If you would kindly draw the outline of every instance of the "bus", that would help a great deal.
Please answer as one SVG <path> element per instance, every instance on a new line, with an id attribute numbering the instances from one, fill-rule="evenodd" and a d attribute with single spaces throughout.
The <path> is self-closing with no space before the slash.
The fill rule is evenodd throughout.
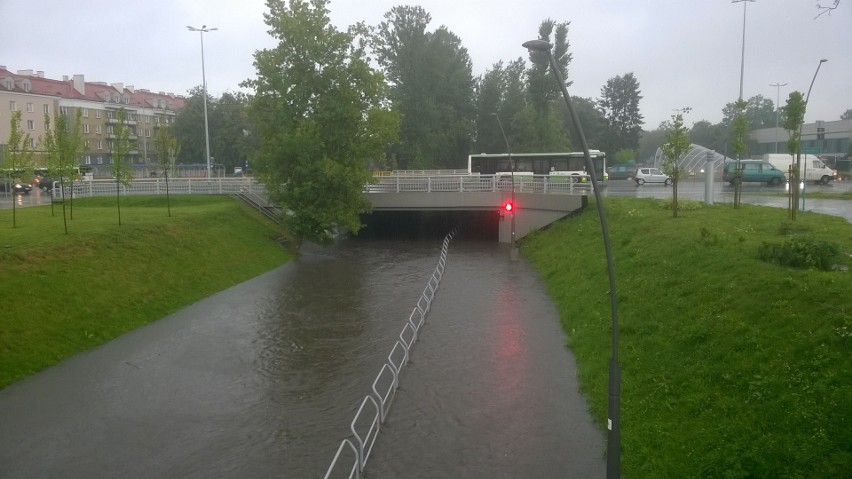
<path id="1" fill-rule="evenodd" d="M 589 181 L 589 176 L 585 164 L 585 156 L 583 152 L 565 152 L 561 153 L 545 153 L 479 154 L 469 155 L 468 162 L 468 174 L 497 175 L 511 175 L 530 176 L 571 177 L 580 181 Z M 589 150 L 597 179 L 604 182 L 607 178 L 605 153 L 598 150 Z M 511 167 L 513 162 L 515 167 Z"/>

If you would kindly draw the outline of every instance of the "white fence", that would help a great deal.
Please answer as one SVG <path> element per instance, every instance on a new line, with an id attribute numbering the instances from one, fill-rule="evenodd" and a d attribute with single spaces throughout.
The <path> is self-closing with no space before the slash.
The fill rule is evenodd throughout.
<path id="1" fill-rule="evenodd" d="M 70 195 L 72 187 L 74 197 L 103 196 L 116 195 L 116 187 L 120 195 L 165 195 L 167 191 L 166 179 L 161 178 L 155 179 L 134 179 L 127 185 L 117 184 L 115 180 L 102 180 L 76 181 L 72 185 L 66 184 L 64 193 L 66 197 Z M 250 178 L 213 178 L 209 179 L 185 178 L 169 178 L 168 183 L 168 194 L 207 194 L 226 195 L 244 193 L 256 193 L 263 194 L 265 190 L 261 184 Z M 54 199 L 63 198 L 63 186 L 57 181 L 52 192 Z"/>

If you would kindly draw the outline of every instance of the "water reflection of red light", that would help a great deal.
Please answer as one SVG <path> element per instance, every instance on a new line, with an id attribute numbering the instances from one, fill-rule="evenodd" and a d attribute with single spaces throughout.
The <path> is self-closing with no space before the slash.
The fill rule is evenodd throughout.
<path id="1" fill-rule="evenodd" d="M 494 309 L 492 317 L 496 326 L 494 330 L 495 337 L 490 338 L 489 344 L 493 344 L 492 359 L 493 368 L 499 379 L 498 383 L 505 392 L 513 389 L 515 385 L 523 382 L 523 377 L 528 371 L 529 353 L 524 326 L 524 319 L 517 304 L 523 301 L 507 282 L 499 290 L 493 303 Z"/>

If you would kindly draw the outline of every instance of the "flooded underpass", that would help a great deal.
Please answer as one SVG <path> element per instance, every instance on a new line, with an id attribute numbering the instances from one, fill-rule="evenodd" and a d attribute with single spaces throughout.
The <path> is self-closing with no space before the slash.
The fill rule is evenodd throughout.
<path id="1" fill-rule="evenodd" d="M 66 361 L 0 391 L 0 478 L 180 477 L 323 477 L 358 407 L 383 364 L 436 265 L 444 232 L 419 239 L 342 239 L 328 249 L 309 245 L 289 264 L 188 307 L 175 314 Z M 445 274 L 409 362 L 400 375 L 400 386 L 364 472 L 366 477 L 546 478 L 603 476 L 603 433 L 592 424 L 576 385 L 574 365 L 554 308 L 527 262 L 509 262 L 507 246 L 462 235 L 450 243 Z"/>

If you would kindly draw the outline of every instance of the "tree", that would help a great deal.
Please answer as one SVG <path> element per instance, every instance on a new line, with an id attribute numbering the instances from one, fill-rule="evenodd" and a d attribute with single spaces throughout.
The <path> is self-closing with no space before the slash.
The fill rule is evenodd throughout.
<path id="1" fill-rule="evenodd" d="M 662 166 L 663 171 L 671 177 L 673 186 L 672 208 L 673 212 L 673 217 L 677 218 L 678 210 L 677 194 L 681 171 L 679 165 L 680 159 L 690 150 L 691 146 L 688 134 L 688 129 L 684 126 L 682 114 L 678 113 L 673 119 L 672 125 L 667 134 L 666 141 L 661 147 L 664 158 L 664 162 Z"/>
<path id="2" fill-rule="evenodd" d="M 573 105 L 578 117 L 588 144 L 591 148 L 606 151 L 604 143 L 604 139 L 607 132 L 607 127 L 606 120 L 598 108 L 596 103 L 592 98 L 574 97 L 572 99 Z M 573 121 L 567 108 L 562 108 L 564 115 L 563 123 L 570 134 L 571 145 L 580 144 L 580 140 L 576 135 L 573 128 L 570 127 Z"/>
<path id="3" fill-rule="evenodd" d="M 629 149 L 623 149 L 618 151 L 613 155 L 612 160 L 612 164 L 625 164 L 636 160 L 636 151 Z"/>
<path id="4" fill-rule="evenodd" d="M 640 136 L 639 147 L 637 154 L 637 159 L 639 163 L 648 164 L 653 160 L 659 147 L 666 141 L 666 136 L 668 129 L 668 122 L 662 122 L 656 129 L 648 131 L 643 131 Z"/>
<path id="5" fill-rule="evenodd" d="M 432 17 L 421 7 L 397 6 L 386 13 L 373 38 L 373 44 L 379 65 L 383 68 L 390 85 L 389 98 L 402 117 L 399 144 L 393 146 L 397 162 L 404 168 L 459 167 L 470 152 L 475 121 L 474 112 L 474 84 L 471 60 L 460 39 L 444 26 L 432 32 L 426 31 Z"/>
<path id="6" fill-rule="evenodd" d="M 841 120 L 848 120 L 852 119 L 852 109 L 847 109 L 840 117 Z"/>
<path id="7" fill-rule="evenodd" d="M 371 68 L 366 53 L 366 28 L 362 25 L 351 26 L 346 32 L 339 31 L 329 22 L 327 0 L 266 0 L 270 12 L 263 15 L 270 34 L 279 42 L 276 47 L 256 51 L 254 58 L 258 77 L 243 84 L 256 90 L 249 107 L 250 118 L 255 126 L 261 145 L 253 160 L 258 174 L 272 200 L 282 208 L 284 225 L 296 237 L 318 242 L 329 242 L 337 228 L 346 228 L 355 233 L 361 228 L 360 215 L 370 210 L 370 202 L 362 195 L 363 186 L 373 178 L 367 166 L 370 161 L 382 161 L 386 145 L 396 140 L 399 117 L 385 106 L 385 86 L 382 75 Z"/>
<path id="8" fill-rule="evenodd" d="M 740 206 L 742 186 L 742 172 L 740 163 L 746 150 L 746 139 L 748 131 L 748 119 L 745 113 L 745 109 L 748 103 L 741 99 L 736 102 L 738 113 L 734 116 L 732 124 L 732 130 L 731 147 L 737 158 L 737 163 L 735 179 L 734 208 L 738 208 Z"/>
<path id="9" fill-rule="evenodd" d="M 190 92 L 183 107 L 177 115 L 172 126 L 173 134 L 181 145 L 181 150 L 179 159 L 180 163 L 199 164 L 206 164 L 206 152 L 204 122 L 204 96 L 202 87 L 194 87 Z M 215 99 L 208 95 L 208 124 L 213 123 L 212 119 L 216 116 Z M 211 143 L 211 156 L 217 157 L 218 153 L 215 148 L 217 143 L 214 139 Z M 214 128 L 209 130 L 213 135 L 211 139 L 215 138 L 217 130 Z"/>
<path id="10" fill-rule="evenodd" d="M 606 121 L 607 126 L 603 146 L 606 152 L 611 155 L 621 149 L 634 149 L 638 148 L 643 117 L 639 109 L 639 103 L 642 98 L 638 82 L 632 72 L 624 75 L 611 78 L 601 90 L 601 97 L 597 103 Z"/>
<path id="11" fill-rule="evenodd" d="M 789 94 L 786 105 L 784 108 L 784 120 L 783 127 L 789 132 L 789 138 L 787 142 L 787 147 L 788 153 L 796 156 L 796 165 L 790 179 L 791 185 L 791 189 L 790 218 L 795 221 L 798 208 L 799 188 L 801 165 L 800 149 L 801 133 L 801 129 L 804 119 L 806 108 L 806 104 L 805 99 L 802 93 L 798 91 L 794 91 Z"/>
<path id="12" fill-rule="evenodd" d="M 723 115 L 722 123 L 725 125 L 731 125 L 736 115 L 742 112 L 747 119 L 748 126 L 750 130 L 774 127 L 776 119 L 776 112 L 774 102 L 760 95 L 756 95 L 747 100 L 742 108 L 737 105 L 740 100 L 726 104 L 722 111 Z"/>
<path id="13" fill-rule="evenodd" d="M 12 113 L 10 120 L 10 135 L 6 147 L 6 165 L 10 170 L 11 178 L 0 178 L 0 181 L 8 181 L 23 180 L 24 177 L 29 176 L 32 168 L 33 149 L 31 143 L 31 139 L 29 134 L 21 130 L 22 113 L 19 109 Z M 12 224 L 13 228 L 17 227 L 16 222 L 16 202 L 13 200 L 13 220 Z M 13 186 L 10 183 L 9 190 Z"/>
<path id="14" fill-rule="evenodd" d="M 128 186 L 132 179 L 132 166 L 125 161 L 131 150 L 130 135 L 130 128 L 127 123 L 127 115 L 126 111 L 123 107 L 118 110 L 116 117 L 117 119 L 117 124 L 113 126 L 113 134 L 115 138 L 110 142 L 112 155 L 112 162 L 110 166 L 110 170 L 116 181 L 116 192 L 118 219 L 118 224 L 121 225 L 120 192 L 121 185 Z"/>
<path id="15" fill-rule="evenodd" d="M 474 151 L 484 153 L 505 152 L 505 142 L 494 114 L 498 114 L 504 126 L 506 135 L 510 145 L 514 145 L 520 135 L 515 127 L 517 118 L 523 111 L 525 107 L 524 90 L 524 72 L 525 68 L 523 60 L 519 58 L 505 66 L 500 61 L 478 79 L 475 94 L 476 113 L 475 128 L 475 144 Z"/>
<path id="16" fill-rule="evenodd" d="M 705 120 L 700 120 L 692 125 L 690 132 L 690 138 L 692 143 L 700 145 L 712 150 L 723 150 L 727 140 L 727 129 L 721 123 L 713 124 Z"/>
<path id="17" fill-rule="evenodd" d="M 79 159 L 83 149 L 83 144 L 81 124 L 82 112 L 80 108 L 74 108 L 74 119 L 69 121 L 67 113 L 58 112 L 54 115 L 52 128 L 49 115 L 45 115 L 45 133 L 41 139 L 40 144 L 45 156 L 48 173 L 51 178 L 59 178 L 60 185 L 64 232 L 68 235 L 68 217 L 66 205 L 70 203 L 71 219 L 73 219 L 73 181 L 76 175 Z M 66 190 L 71 191 L 66 202 Z"/>
<path id="18" fill-rule="evenodd" d="M 550 68 L 549 57 L 546 52 L 529 50 L 529 58 L 531 65 L 527 70 L 527 104 L 525 110 L 516 117 L 517 129 L 520 133 L 518 150 L 532 152 L 563 151 L 571 149 L 568 124 L 564 123 L 566 116 L 561 109 L 561 88 Z M 553 53 L 557 66 L 565 82 L 566 87 L 571 85 L 568 74 L 568 66 L 572 58 L 567 37 L 570 22 L 558 23 L 551 19 L 546 19 L 540 24 L 538 38 L 553 44 Z"/>
<path id="19" fill-rule="evenodd" d="M 171 131 L 171 127 L 167 126 L 161 126 L 157 131 L 155 138 L 155 150 L 158 163 L 163 172 L 166 184 L 167 207 L 168 215 L 171 218 L 170 205 L 169 178 L 169 173 L 173 171 L 176 159 L 180 151 L 180 146 Z"/>

